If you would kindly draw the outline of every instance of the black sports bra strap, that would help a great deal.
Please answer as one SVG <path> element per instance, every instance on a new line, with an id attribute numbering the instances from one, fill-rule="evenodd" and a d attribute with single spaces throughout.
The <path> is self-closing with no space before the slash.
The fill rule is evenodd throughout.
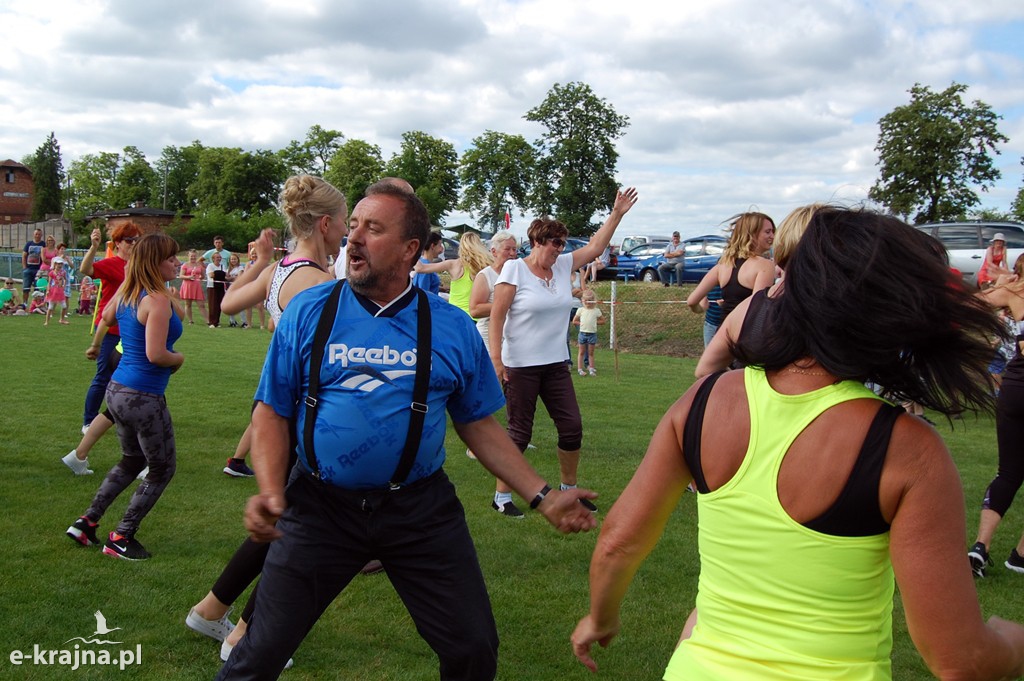
<path id="1" fill-rule="evenodd" d="M 705 381 L 698 387 L 693 399 L 684 427 L 682 447 L 684 460 L 693 477 L 698 492 L 706 494 L 710 491 L 705 480 L 702 469 L 700 457 L 702 426 L 709 396 L 713 387 L 717 381 L 726 371 L 719 371 L 707 377 Z"/>

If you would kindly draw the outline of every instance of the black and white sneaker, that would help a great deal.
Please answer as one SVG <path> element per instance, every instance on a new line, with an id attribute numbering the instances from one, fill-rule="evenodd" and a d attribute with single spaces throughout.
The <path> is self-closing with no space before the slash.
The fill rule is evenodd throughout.
<path id="1" fill-rule="evenodd" d="M 512 501 L 509 501 L 500 506 L 494 501 L 492 501 L 491 507 L 503 515 L 510 518 L 520 519 L 524 517 L 524 515 L 515 505 Z"/>
<path id="2" fill-rule="evenodd" d="M 236 459 L 232 457 L 227 459 L 227 463 L 223 469 L 223 472 L 228 475 L 234 477 L 253 477 L 255 474 L 253 470 L 241 459 Z"/>
<path id="3" fill-rule="evenodd" d="M 992 565 L 992 562 L 984 545 L 980 542 L 976 542 L 969 551 L 968 555 L 973 575 L 977 578 L 984 578 L 987 566 Z M 1009 560 L 1007 564 L 1009 567 Z"/>
<path id="4" fill-rule="evenodd" d="M 97 535 L 98 523 L 94 523 L 84 516 L 82 516 L 73 523 L 66 532 L 66 535 L 83 546 L 95 546 L 101 543 Z"/>
<path id="5" fill-rule="evenodd" d="M 108 540 L 101 551 L 105 554 L 127 560 L 139 561 L 150 558 L 151 554 L 144 548 L 142 544 L 132 537 L 126 537 L 111 531 Z"/>
<path id="6" fill-rule="evenodd" d="M 1024 557 L 1021 556 L 1016 549 L 1013 549 L 1009 557 L 1004 563 L 1005 567 L 1012 571 L 1024 574 Z"/>

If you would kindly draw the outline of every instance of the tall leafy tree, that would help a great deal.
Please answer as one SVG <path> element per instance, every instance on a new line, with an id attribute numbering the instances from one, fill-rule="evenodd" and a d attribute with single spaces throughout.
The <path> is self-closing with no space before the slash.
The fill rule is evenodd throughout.
<path id="1" fill-rule="evenodd" d="M 992 154 L 998 154 L 997 144 L 1009 140 L 997 128 L 998 116 L 987 103 L 976 100 L 969 105 L 962 98 L 968 86 L 954 82 L 942 92 L 933 92 L 929 87 L 916 84 L 910 89 L 911 103 L 896 108 L 879 121 L 880 132 L 876 150 L 879 154 L 880 177 L 869 193 L 870 198 L 884 205 L 892 212 L 919 223 L 960 218 L 981 201 L 972 186 L 986 190 L 1002 175 L 993 162 Z"/>
<path id="2" fill-rule="evenodd" d="M 286 148 L 280 151 L 279 155 L 289 172 L 303 174 L 310 174 L 323 177 L 329 165 L 330 161 L 344 140 L 344 136 L 340 131 L 324 129 L 319 124 L 315 124 L 308 129 L 305 141 L 292 140 Z"/>
<path id="3" fill-rule="evenodd" d="M 226 213 L 237 212 L 244 217 L 273 208 L 287 171 L 277 154 L 264 150 L 249 152 L 236 148 L 210 147 L 203 148 L 199 156 L 199 171 L 190 190 L 190 196 L 194 197 L 200 210 L 218 209 Z"/>
<path id="4" fill-rule="evenodd" d="M 589 85 L 581 82 L 572 82 L 565 85 L 555 84 L 540 105 L 528 111 L 524 119 L 543 124 L 547 131 L 535 142 L 538 152 L 531 204 L 540 213 L 552 213 L 567 226 L 572 235 L 590 235 L 598 226 L 592 220 L 596 212 L 612 209 L 617 187 L 615 173 L 618 156 L 614 141 L 623 136 L 629 124 L 628 117 L 617 113 L 610 103 L 595 95 Z"/>
<path id="5" fill-rule="evenodd" d="M 64 180 L 64 173 L 60 147 L 53 131 L 38 149 L 27 164 L 33 173 L 34 189 L 31 220 L 43 220 L 46 214 L 59 214 L 63 213 L 62 187 Z"/>
<path id="6" fill-rule="evenodd" d="M 166 146 L 163 150 L 160 158 L 155 165 L 159 178 L 158 196 L 154 196 L 153 205 L 158 205 L 167 210 L 178 212 L 190 212 L 196 209 L 196 202 L 189 194 L 189 187 L 197 180 L 199 171 L 199 158 L 204 146 L 197 140 L 187 147 Z"/>
<path id="7" fill-rule="evenodd" d="M 122 165 L 114 181 L 110 196 L 110 202 L 116 210 L 129 207 L 139 203 L 150 205 L 151 197 L 158 192 L 157 174 L 150 165 L 143 152 L 134 146 L 128 146 L 123 149 Z"/>
<path id="8" fill-rule="evenodd" d="M 382 177 L 384 170 L 384 164 L 381 151 L 378 146 L 359 139 L 350 139 L 339 146 L 329 161 L 324 178 L 344 193 L 350 209 L 362 199 L 368 186 Z"/>
<path id="9" fill-rule="evenodd" d="M 511 135 L 488 130 L 482 135 L 474 139 L 470 148 L 463 152 L 460 162 L 460 178 L 463 189 L 463 197 L 459 207 L 475 216 L 480 226 L 487 231 L 494 231 L 502 227 L 506 210 L 512 211 L 514 203 L 521 215 L 528 201 L 536 159 L 536 154 L 532 146 L 521 135 Z"/>
<path id="10" fill-rule="evenodd" d="M 1014 219 L 1024 222 L 1024 186 L 1021 187 L 1011 205 L 1011 213 Z M 1022 157 L 1021 164 L 1024 165 L 1024 157 Z"/>
<path id="11" fill-rule="evenodd" d="M 386 165 L 386 174 L 406 179 L 415 188 L 416 194 L 426 204 L 431 220 L 443 226 L 445 215 L 457 206 L 459 184 L 457 171 L 458 167 L 458 156 L 452 144 L 421 131 L 404 132 L 399 153 L 393 155 Z"/>
<path id="12" fill-rule="evenodd" d="M 70 178 L 69 189 L 70 218 L 77 224 L 84 224 L 85 216 L 102 211 L 120 207 L 114 203 L 114 189 L 121 166 L 121 158 L 119 154 L 111 152 L 101 152 L 97 154 L 86 154 L 72 162 L 69 171 Z"/>

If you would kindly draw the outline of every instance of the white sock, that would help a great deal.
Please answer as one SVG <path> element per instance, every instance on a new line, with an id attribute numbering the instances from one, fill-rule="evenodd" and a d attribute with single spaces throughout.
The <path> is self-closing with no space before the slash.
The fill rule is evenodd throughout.
<path id="1" fill-rule="evenodd" d="M 500 508 L 506 504 L 512 501 L 512 496 L 511 492 L 502 493 L 496 491 L 494 497 L 494 503 Z"/>
<path id="2" fill-rule="evenodd" d="M 572 485 L 568 485 L 564 483 L 560 483 L 560 490 L 563 491 L 571 489 L 574 489 L 578 486 L 574 484 Z"/>

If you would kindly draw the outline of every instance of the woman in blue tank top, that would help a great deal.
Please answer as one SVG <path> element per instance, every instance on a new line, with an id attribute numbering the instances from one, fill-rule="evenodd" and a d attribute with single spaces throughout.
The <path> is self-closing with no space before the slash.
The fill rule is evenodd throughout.
<path id="1" fill-rule="evenodd" d="M 177 258 L 178 246 L 174 239 L 162 234 L 149 234 L 138 241 L 126 266 L 125 281 L 103 313 L 103 320 L 109 325 L 120 324 L 123 356 L 107 388 L 105 399 L 116 424 L 123 452 L 121 460 L 109 471 L 87 510 L 67 531 L 67 535 L 83 546 L 99 545 L 98 523 L 107 508 L 147 465 L 148 473 L 136 490 L 122 519 L 103 546 L 102 553 L 128 560 L 143 560 L 151 556 L 135 536 L 141 522 L 155 504 L 173 476 L 176 464 L 176 452 L 173 427 L 164 394 L 170 375 L 183 364 L 184 356 L 172 348 L 182 332 L 182 309 L 165 285 L 177 277 L 180 264 Z"/>

